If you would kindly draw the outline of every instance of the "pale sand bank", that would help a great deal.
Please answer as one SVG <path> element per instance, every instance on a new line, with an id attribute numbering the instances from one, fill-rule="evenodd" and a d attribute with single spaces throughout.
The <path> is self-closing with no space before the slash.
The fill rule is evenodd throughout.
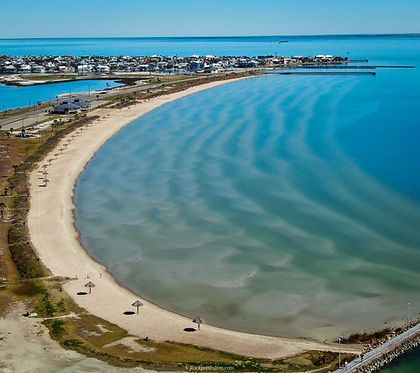
<path id="1" fill-rule="evenodd" d="M 13 313 L 9 313 L 5 318 L 0 318 L 0 373 L 32 373 L 36 372 L 49 373 L 101 372 L 114 373 L 151 373 L 156 372 L 140 368 L 119 368 L 111 366 L 94 358 L 89 358 L 74 351 L 64 349 L 55 341 L 51 339 L 47 328 L 41 324 L 41 319 L 25 318 L 19 315 L 27 310 L 23 304 L 19 304 L 13 306 Z"/>
<path id="2" fill-rule="evenodd" d="M 190 88 L 184 91 L 158 97 L 127 109 L 102 110 L 100 114 L 102 118 L 75 137 L 67 148 L 48 168 L 49 187 L 41 187 L 40 172 L 42 164 L 30 174 L 31 206 L 28 215 L 28 226 L 31 239 L 41 259 L 54 275 L 76 278 L 65 285 L 65 289 L 76 302 L 92 314 L 114 323 L 136 336 L 193 344 L 238 354 L 264 358 L 278 358 L 308 350 L 321 350 L 338 351 L 338 347 L 312 341 L 254 335 L 227 330 L 203 324 L 202 331 L 187 333 L 182 329 L 195 326 L 189 319 L 163 309 L 143 299 L 119 285 L 103 266 L 94 261 L 81 246 L 74 224 L 72 197 L 76 181 L 86 164 L 100 147 L 120 129 L 142 115 L 162 105 L 194 93 L 226 83 L 222 81 L 210 83 Z M 123 311 L 135 309 L 130 305 L 138 298 L 144 303 L 139 315 L 127 316 L 123 315 Z M 77 291 L 85 291 L 86 275 L 96 286 L 90 296 L 76 296 Z M 56 150 L 47 156 L 46 160 L 52 158 Z"/>

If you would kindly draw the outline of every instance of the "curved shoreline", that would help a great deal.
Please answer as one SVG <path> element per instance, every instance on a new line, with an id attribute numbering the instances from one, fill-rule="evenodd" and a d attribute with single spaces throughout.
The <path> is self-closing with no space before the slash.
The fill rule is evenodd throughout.
<path id="1" fill-rule="evenodd" d="M 65 283 L 64 288 L 77 304 L 84 308 L 90 313 L 114 323 L 134 335 L 162 341 L 170 340 L 259 358 L 280 358 L 309 350 L 338 351 L 338 346 L 302 339 L 280 338 L 237 332 L 205 324 L 200 332 L 186 333 L 182 329 L 193 326 L 190 319 L 166 310 L 142 298 L 125 288 L 109 273 L 105 267 L 94 260 L 82 246 L 74 222 L 74 206 L 73 199 L 76 183 L 86 165 L 100 148 L 121 129 L 139 117 L 165 104 L 200 91 L 238 80 L 237 79 L 205 84 L 189 88 L 183 91 L 157 97 L 124 109 L 100 109 L 100 118 L 73 140 L 62 154 L 57 157 L 48 168 L 48 176 L 49 182 L 47 188 L 39 186 L 41 164 L 30 173 L 30 208 L 28 214 L 28 228 L 32 243 L 42 261 L 54 275 L 74 279 Z M 131 305 L 135 299 L 140 299 L 144 305 L 141 309 L 139 315 L 129 317 L 122 315 L 124 311 L 134 309 Z M 78 297 L 75 293 L 85 289 L 84 284 L 89 281 L 94 282 L 96 286 L 90 296 Z M 357 348 L 348 347 L 341 352 L 360 352 Z M 61 146 L 72 135 L 68 135 L 60 142 Z M 46 156 L 46 160 L 52 158 L 56 150 Z"/>

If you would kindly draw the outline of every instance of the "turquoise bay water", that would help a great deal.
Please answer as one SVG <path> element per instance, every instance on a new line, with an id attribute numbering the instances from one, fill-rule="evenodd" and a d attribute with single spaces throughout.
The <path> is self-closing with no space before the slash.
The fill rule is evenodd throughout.
<path id="1" fill-rule="evenodd" d="M 229 84 L 170 103 L 135 121 L 121 131 L 97 153 L 78 182 L 76 197 L 76 218 L 82 241 L 96 258 L 107 265 L 115 276 L 129 287 L 166 308 L 191 316 L 198 314 L 211 323 L 236 329 L 268 334 L 328 338 L 355 331 L 383 327 L 385 322 L 400 321 L 406 315 L 406 300 L 412 299 L 414 316 L 420 311 L 420 174 L 418 165 L 420 130 L 420 69 L 383 69 L 375 76 L 266 76 Z M 342 50 L 357 49 L 374 63 L 417 64 L 420 59 L 420 38 L 407 38 L 404 43 L 390 38 L 372 45 L 371 37 L 356 41 L 342 40 Z"/>
<path id="2" fill-rule="evenodd" d="M 415 350 L 408 353 L 388 367 L 380 371 L 383 373 L 418 373 L 420 369 L 420 348 Z"/>
<path id="3" fill-rule="evenodd" d="M 56 99 L 57 95 L 68 93 L 78 93 L 99 90 L 116 87 L 121 85 L 123 85 L 112 80 L 83 80 L 79 81 L 47 84 L 30 86 L 12 86 L 0 85 L 0 112 L 4 111 L 37 104 L 39 102 L 44 102 L 54 100 Z"/>

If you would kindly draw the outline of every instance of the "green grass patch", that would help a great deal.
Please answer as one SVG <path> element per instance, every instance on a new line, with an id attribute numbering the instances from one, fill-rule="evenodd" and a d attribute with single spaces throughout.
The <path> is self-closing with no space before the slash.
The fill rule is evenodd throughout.
<path id="1" fill-rule="evenodd" d="M 61 337 L 65 332 L 64 321 L 59 319 L 55 319 L 51 320 L 46 320 L 43 322 L 48 328 L 52 337 L 57 339 Z"/>
<path id="2" fill-rule="evenodd" d="M 63 346 L 71 349 L 75 349 L 80 348 L 83 344 L 83 342 L 77 339 L 67 339 L 62 342 Z"/>

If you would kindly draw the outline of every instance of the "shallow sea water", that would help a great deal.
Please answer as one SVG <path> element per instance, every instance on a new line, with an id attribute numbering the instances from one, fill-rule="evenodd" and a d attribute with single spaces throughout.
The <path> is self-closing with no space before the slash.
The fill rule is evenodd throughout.
<path id="1" fill-rule="evenodd" d="M 420 302 L 420 172 L 418 167 L 420 130 L 420 75 L 418 69 L 376 69 L 377 76 L 286 76 L 282 75 L 266 76 L 229 84 L 170 103 L 144 116 L 122 130 L 97 153 L 78 182 L 76 197 L 76 217 L 83 244 L 100 261 L 107 265 L 118 279 L 143 296 L 164 307 L 189 316 L 201 315 L 207 322 L 226 327 L 264 334 L 329 338 L 356 331 L 380 328 L 391 322 L 403 322 L 408 299 L 412 299 L 414 316 L 418 314 Z M 416 64 L 420 59 L 420 38 L 379 40 L 372 46 L 372 37 L 355 41 L 342 40 L 333 44 L 336 51 L 357 50 L 374 64 Z M 317 48 L 309 43 L 300 54 Z"/>

